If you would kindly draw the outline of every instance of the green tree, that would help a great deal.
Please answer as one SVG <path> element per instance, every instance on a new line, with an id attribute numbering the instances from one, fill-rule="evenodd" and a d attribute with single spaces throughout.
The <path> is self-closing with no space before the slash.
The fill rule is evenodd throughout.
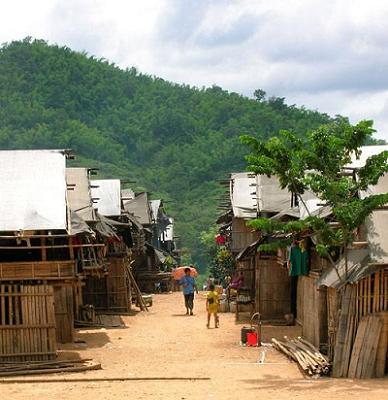
<path id="1" fill-rule="evenodd" d="M 231 252 L 225 247 L 220 247 L 217 251 L 216 255 L 212 261 L 210 268 L 210 271 L 213 277 L 219 280 L 223 284 L 225 283 L 225 279 L 227 276 L 232 277 L 234 273 L 235 269 L 235 263 L 234 258 Z"/>
<path id="2" fill-rule="evenodd" d="M 260 89 L 256 89 L 254 92 L 254 99 L 255 97 L 256 101 L 260 101 L 259 102 L 264 100 L 266 95 L 266 92 L 264 90 Z"/>
<path id="3" fill-rule="evenodd" d="M 330 259 L 333 265 L 332 252 L 338 248 L 345 261 L 347 275 L 347 258 L 348 248 L 354 239 L 355 231 L 374 210 L 388 202 L 388 193 L 369 196 L 363 199 L 358 196 L 359 191 L 364 191 L 371 185 L 375 185 L 380 177 L 388 172 L 388 152 L 385 151 L 368 159 L 365 165 L 357 171 L 357 177 L 353 174 L 344 174 L 346 166 L 350 164 L 352 155 L 359 156 L 361 146 L 373 135 L 372 121 L 362 121 L 353 127 L 344 118 L 329 124 L 325 125 L 307 134 L 305 139 L 298 138 L 295 134 L 289 131 L 280 131 L 279 135 L 265 142 L 249 136 L 242 137 L 242 141 L 250 146 L 253 151 L 247 157 L 250 170 L 258 174 L 278 177 L 281 187 L 287 189 L 298 196 L 301 205 L 305 205 L 302 195 L 307 191 L 313 192 L 323 203 L 331 208 L 338 226 L 334 227 L 319 217 L 311 215 L 302 221 L 283 223 L 264 218 L 260 218 L 249 223 L 252 227 L 269 232 L 280 231 L 294 234 L 306 229 L 311 230 L 317 241 L 317 250 L 321 255 Z"/>

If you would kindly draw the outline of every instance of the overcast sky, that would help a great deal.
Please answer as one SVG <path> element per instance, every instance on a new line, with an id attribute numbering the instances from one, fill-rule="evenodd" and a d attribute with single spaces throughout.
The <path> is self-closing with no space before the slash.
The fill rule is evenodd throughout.
<path id="1" fill-rule="evenodd" d="M 301 105 L 324 112 L 349 116 L 353 123 L 361 119 L 373 119 L 378 132 L 376 136 L 388 140 L 388 0 L 240 0 L 64 0 L 2 0 L 0 12 L 0 42 L 4 43 L 30 36 L 61 45 L 99 57 L 103 57 L 123 67 L 135 66 L 142 72 L 158 76 L 171 81 L 193 85 L 198 87 L 215 85 L 250 96 L 258 88 L 264 89 L 270 96 L 286 97 L 286 103 Z"/>

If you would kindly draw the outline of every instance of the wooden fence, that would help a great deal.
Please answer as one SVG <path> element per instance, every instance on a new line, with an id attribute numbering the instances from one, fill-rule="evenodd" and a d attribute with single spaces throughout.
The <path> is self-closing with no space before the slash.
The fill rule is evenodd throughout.
<path id="1" fill-rule="evenodd" d="M 52 359 L 56 357 L 56 344 L 55 321 L 53 287 L 46 285 L 22 285 L 0 284 L 0 362 L 5 361 L 36 361 Z"/>

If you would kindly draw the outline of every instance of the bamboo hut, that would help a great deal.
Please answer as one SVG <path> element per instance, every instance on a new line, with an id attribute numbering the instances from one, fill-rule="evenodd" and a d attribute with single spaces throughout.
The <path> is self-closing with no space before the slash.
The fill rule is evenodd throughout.
<path id="1" fill-rule="evenodd" d="M 127 270 L 130 264 L 129 249 L 132 243 L 131 238 L 131 225 L 126 222 L 121 222 L 121 184 L 119 179 L 99 180 L 90 180 L 90 174 L 82 172 L 83 180 L 78 179 L 80 196 L 75 196 L 84 200 L 83 210 L 88 210 L 90 217 L 88 223 L 95 233 L 96 239 L 103 245 L 104 255 L 100 259 L 100 264 L 104 267 L 85 274 L 82 292 L 84 307 L 93 306 L 96 312 L 128 312 L 131 307 L 131 286 Z M 82 169 L 70 169 L 70 173 L 74 176 L 75 172 L 80 176 Z"/>
<path id="2" fill-rule="evenodd" d="M 176 264 L 176 257 L 174 240 L 173 235 L 173 222 L 165 213 L 162 200 L 149 200 L 148 193 L 144 192 L 138 194 L 132 199 L 123 202 L 124 211 L 138 222 L 142 226 L 144 235 L 144 245 L 142 249 L 138 247 L 135 254 L 133 266 L 134 275 L 142 292 L 152 293 L 158 290 L 171 290 L 172 282 L 172 276 L 166 265 L 167 258 Z"/>
<path id="3" fill-rule="evenodd" d="M 18 151 L 0 151 L 0 234 L 0 297 L 1 301 L 0 314 L 0 342 L 4 344 L 0 349 L 0 359 L 13 360 L 45 360 L 55 357 L 56 341 L 72 340 L 74 315 L 73 308 L 73 286 L 77 281 L 77 268 L 70 236 L 71 228 L 70 212 L 67 206 L 65 171 L 67 152 L 57 150 L 20 150 Z"/>

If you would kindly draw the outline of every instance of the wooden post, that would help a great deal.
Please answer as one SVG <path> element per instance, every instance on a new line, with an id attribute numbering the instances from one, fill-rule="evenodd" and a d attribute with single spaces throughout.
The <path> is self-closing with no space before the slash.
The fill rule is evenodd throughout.
<path id="1" fill-rule="evenodd" d="M 74 260 L 74 250 L 72 241 L 72 237 L 69 236 L 68 240 L 69 246 L 69 251 L 70 259 L 73 260 Z"/>
<path id="2" fill-rule="evenodd" d="M 46 239 L 45 237 L 41 237 L 40 239 L 40 243 L 42 248 L 41 249 L 41 255 L 42 261 L 47 261 L 47 250 L 45 244 L 46 246 Z M 44 233 L 42 230 L 41 232 L 42 236 Z"/>

